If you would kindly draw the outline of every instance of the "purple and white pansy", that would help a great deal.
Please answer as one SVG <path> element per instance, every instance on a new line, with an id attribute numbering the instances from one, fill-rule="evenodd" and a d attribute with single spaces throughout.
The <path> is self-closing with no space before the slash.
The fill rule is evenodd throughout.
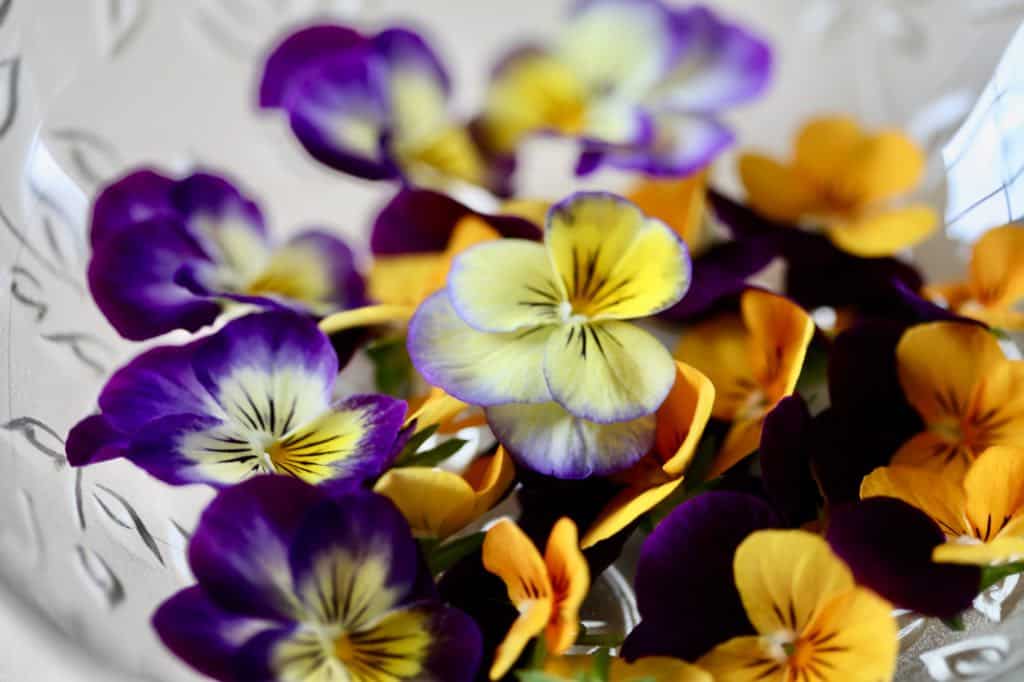
<path id="1" fill-rule="evenodd" d="M 244 317 L 229 323 L 217 333 L 186 346 L 151 349 L 114 374 L 99 397 L 100 414 L 88 417 L 71 430 L 67 445 L 69 463 L 78 466 L 123 456 L 159 479 L 172 484 L 205 483 L 222 488 L 260 473 L 279 473 L 344 491 L 383 473 L 395 454 L 406 409 L 405 402 L 384 395 L 360 395 L 341 400 L 332 399 L 339 364 L 328 339 L 309 318 L 287 311 L 272 311 Z"/>
<path id="2" fill-rule="evenodd" d="M 92 252 L 88 273 L 89 287 L 98 306 L 117 331 L 126 338 L 139 341 L 177 329 L 196 330 L 215 321 L 229 303 L 239 303 L 274 308 L 292 308 L 316 316 L 364 304 L 364 284 L 349 247 L 339 238 L 318 228 L 300 233 L 276 248 L 271 242 L 259 207 L 224 178 L 201 172 L 176 180 L 147 169 L 131 173 L 104 189 L 95 202 L 90 229 Z"/>
<path id="3" fill-rule="evenodd" d="M 603 164 L 657 176 L 684 175 L 703 167 L 733 142 L 733 134 L 717 117 L 722 111 L 757 97 L 771 78 L 772 55 L 766 42 L 739 26 L 724 21 L 704 6 L 676 9 L 659 0 L 587 0 L 578 4 L 555 43 L 543 48 L 519 48 L 503 60 L 495 72 L 484 113 L 482 129 L 488 142 L 499 150 L 512 151 L 526 135 L 541 132 L 577 137 L 583 143 L 576 173 L 587 174 Z"/>
<path id="4" fill-rule="evenodd" d="M 221 492 L 204 512 L 189 546 L 189 563 L 198 583 L 173 595 L 156 611 L 152 622 L 166 646 L 201 673 L 224 682 L 279 680 L 315 680 L 468 682 L 473 679 L 481 658 L 481 636 L 474 622 L 461 611 L 443 605 L 404 518 L 387 498 L 361 491 L 330 498 L 320 489 L 286 477 L 261 476 Z"/>

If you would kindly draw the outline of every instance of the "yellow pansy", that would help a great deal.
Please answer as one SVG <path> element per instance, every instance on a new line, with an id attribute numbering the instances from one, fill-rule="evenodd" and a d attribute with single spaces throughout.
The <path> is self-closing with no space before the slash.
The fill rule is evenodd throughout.
<path id="1" fill-rule="evenodd" d="M 771 219 L 788 222 L 803 221 L 823 227 L 829 238 L 841 249 L 862 257 L 886 256 L 918 243 L 934 230 L 938 222 L 937 215 L 930 207 L 920 204 L 898 205 L 893 201 L 914 189 L 923 177 L 925 160 L 922 152 L 906 135 L 894 130 L 866 133 L 853 120 L 843 117 L 825 117 L 810 121 L 798 134 L 792 160 L 783 162 L 755 153 L 743 154 L 739 161 L 739 171 L 751 205 L 761 214 Z"/>

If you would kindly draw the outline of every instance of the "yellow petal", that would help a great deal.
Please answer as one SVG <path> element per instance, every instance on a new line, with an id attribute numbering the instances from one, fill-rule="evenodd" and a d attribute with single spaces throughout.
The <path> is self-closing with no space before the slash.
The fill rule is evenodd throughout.
<path id="1" fill-rule="evenodd" d="M 915 435 L 904 443 L 891 458 L 891 464 L 909 468 L 926 469 L 954 480 L 962 480 L 974 456 L 973 450 L 958 442 L 952 442 L 947 438 L 937 433 L 927 431 Z"/>
<path id="2" fill-rule="evenodd" d="M 517 198 L 513 198 L 505 201 L 501 204 L 500 213 L 503 215 L 510 215 L 526 219 L 532 222 L 536 225 L 541 226 L 545 224 L 548 212 L 551 206 L 551 202 L 546 200 L 539 199 Z"/>
<path id="3" fill-rule="evenodd" d="M 1011 561 L 1020 561 L 1024 556 L 1024 537 L 999 537 L 990 542 L 976 544 L 951 541 L 935 547 L 932 554 L 933 560 L 939 562 L 985 566 L 994 565 Z"/>
<path id="4" fill-rule="evenodd" d="M 913 205 L 900 208 L 889 209 L 851 220 L 838 222 L 827 226 L 826 232 L 830 240 L 840 249 L 858 256 L 868 258 L 889 256 L 919 243 L 929 236 L 938 225 L 938 216 L 932 208 L 924 205 Z"/>
<path id="5" fill-rule="evenodd" d="M 789 678 L 783 661 L 776 660 L 769 656 L 765 642 L 759 636 L 742 636 L 733 638 L 715 647 L 696 662 L 699 666 L 708 671 L 716 682 L 788 682 Z"/>
<path id="6" fill-rule="evenodd" d="M 965 513 L 966 499 L 961 479 L 948 473 L 907 466 L 878 467 L 861 482 L 860 494 L 862 499 L 879 496 L 898 498 L 919 509 L 933 519 L 948 536 L 958 536 L 966 532 L 966 522 Z"/>
<path id="7" fill-rule="evenodd" d="M 891 680 L 894 673 L 898 648 L 898 629 L 893 613 L 893 605 L 867 588 L 856 587 L 831 600 L 802 633 L 808 640 L 806 654 L 816 664 L 817 669 L 829 670 L 830 680 Z M 795 659 L 799 662 L 799 652 Z"/>
<path id="8" fill-rule="evenodd" d="M 978 386 L 994 368 L 1006 361 L 995 338 L 983 328 L 973 325 L 949 322 L 933 322 L 913 327 L 902 336 L 896 352 L 900 380 L 905 396 L 929 426 L 951 423 L 959 425 L 961 417 L 966 415 L 972 406 Z"/>
<path id="9" fill-rule="evenodd" d="M 747 404 L 752 393 L 758 389 L 751 365 L 749 335 L 741 317 L 731 313 L 725 313 L 701 322 L 685 330 L 674 352 L 677 359 L 688 364 L 709 378 L 715 389 L 715 397 L 712 415 L 718 419 L 732 420 Z"/>
<path id="10" fill-rule="evenodd" d="M 374 486 L 374 491 L 392 500 L 406 518 L 414 535 L 418 537 L 444 539 L 457 532 L 475 519 L 475 493 L 470 484 L 457 474 L 429 467 L 402 467 L 392 469 L 385 473 Z"/>
<path id="11" fill-rule="evenodd" d="M 404 323 L 410 319 L 415 311 L 414 307 L 402 305 L 381 304 L 361 307 L 332 314 L 321 320 L 318 327 L 326 334 L 332 334 L 349 329 L 392 323 Z"/>
<path id="12" fill-rule="evenodd" d="M 794 391 L 802 368 L 806 353 L 814 332 L 814 323 L 805 311 L 787 298 L 756 289 L 750 289 L 743 293 L 741 300 L 741 312 L 746 326 L 750 333 L 751 365 L 754 375 L 769 406 L 774 404 Z"/>
<path id="13" fill-rule="evenodd" d="M 802 530 L 765 530 L 752 533 L 738 546 L 734 559 L 735 581 L 748 616 L 758 633 L 770 634 L 783 630 L 799 633 L 819 616 L 832 599 L 851 590 L 854 586 L 852 575 L 844 563 L 833 554 L 827 542 L 821 537 Z"/>
<path id="14" fill-rule="evenodd" d="M 613 320 L 559 327 L 548 339 L 544 359 L 544 375 L 553 399 L 574 415 L 600 423 L 621 422 L 653 413 L 664 401 L 675 380 L 676 368 L 671 355 L 654 336 L 634 324 Z"/>
<path id="15" fill-rule="evenodd" d="M 455 178 L 474 185 L 482 185 L 485 178 L 485 164 L 478 148 L 466 128 L 456 125 L 448 125 L 435 132 L 432 136 L 405 146 L 399 141 L 396 145 L 396 155 L 408 174 L 424 185 L 444 185 L 445 179 Z"/>
<path id="16" fill-rule="evenodd" d="M 335 654 L 348 671 L 357 674 L 366 674 L 393 679 L 414 679 L 421 676 L 426 660 L 431 653 L 432 637 L 429 628 L 431 615 L 413 608 L 406 608 L 386 614 L 369 629 L 342 634 L 335 643 Z M 294 678 L 282 676 L 282 679 L 317 679 L 307 671 L 299 670 Z M 325 662 L 325 669 L 321 669 L 326 679 L 333 677 L 332 668 Z"/>
<path id="17" fill-rule="evenodd" d="M 562 654 L 575 643 L 579 628 L 579 608 L 589 589 L 590 583 L 589 567 L 579 547 L 577 530 L 574 521 L 564 516 L 556 522 L 549 537 L 544 558 L 554 591 L 554 611 L 545 632 L 548 650 L 555 654 Z"/>
<path id="18" fill-rule="evenodd" d="M 664 500 L 682 484 L 684 479 L 680 477 L 651 487 L 641 486 L 630 486 L 619 492 L 602 510 L 598 517 L 591 525 L 584 536 L 581 544 L 582 548 L 586 549 L 618 533 Z"/>
<path id="19" fill-rule="evenodd" d="M 770 219 L 785 222 L 794 222 L 814 208 L 819 203 L 814 189 L 796 169 L 765 156 L 749 153 L 741 156 L 738 163 L 739 175 L 746 191 L 748 203 L 760 214 Z"/>
<path id="20" fill-rule="evenodd" d="M 434 387 L 420 405 L 408 415 L 405 421 L 406 426 L 415 420 L 419 430 L 427 426 L 437 424 L 443 427 L 451 422 L 461 413 L 469 407 L 467 404 L 455 398 L 439 388 Z"/>
<path id="21" fill-rule="evenodd" d="M 676 362 L 676 372 L 675 381 L 665 400 L 656 412 L 657 425 L 655 439 L 655 451 L 662 461 L 664 470 L 667 475 L 675 477 L 681 476 L 692 460 L 705 427 L 710 417 L 715 398 L 715 388 L 709 379 L 698 370 L 681 362 Z"/>
<path id="22" fill-rule="evenodd" d="M 646 216 L 631 202 L 611 194 L 587 193 L 578 195 L 554 207 L 549 215 L 545 236 L 547 248 L 574 314 L 592 318 L 626 319 L 647 316 L 665 309 L 680 300 L 689 284 L 690 262 L 681 239 L 663 222 Z"/>
<path id="23" fill-rule="evenodd" d="M 445 287 L 447 278 L 450 271 L 455 257 L 472 246 L 486 242 L 500 239 L 501 235 L 483 219 L 474 215 L 468 215 L 459 220 L 454 227 L 445 250 L 432 273 L 423 282 L 422 299 Z"/>
<path id="24" fill-rule="evenodd" d="M 971 466 L 964 480 L 967 516 L 972 526 L 974 535 L 985 543 L 1003 536 L 1003 529 L 1009 522 L 1024 513 L 1024 449 L 1014 447 L 996 446 L 987 449 L 980 454 Z"/>
<path id="25" fill-rule="evenodd" d="M 734 421 L 705 476 L 707 480 L 719 476 L 756 450 L 759 446 L 765 420 L 765 416 L 761 415 L 750 418 L 739 418 Z"/>
<path id="26" fill-rule="evenodd" d="M 487 332 L 510 332 L 560 321 L 560 303 L 565 299 L 543 245 L 534 242 L 520 239 L 503 239 L 479 244 L 455 257 L 448 275 L 448 291 L 452 304 L 465 322 L 477 330 Z"/>
<path id="27" fill-rule="evenodd" d="M 368 291 L 371 298 L 384 304 L 399 305 L 413 308 L 421 302 L 426 283 L 432 278 L 439 267 L 441 255 L 436 253 L 410 254 L 394 256 L 380 256 L 375 258 L 371 267 L 368 279 Z"/>
<path id="28" fill-rule="evenodd" d="M 972 293 L 968 284 L 964 282 L 947 282 L 947 283 L 927 285 L 922 290 L 922 295 L 934 302 L 945 305 L 952 310 L 957 311 L 972 298 Z"/>
<path id="29" fill-rule="evenodd" d="M 610 666 L 608 682 L 712 682 L 711 675 L 694 665 L 678 659 L 665 657 L 645 657 L 630 663 L 619 657 L 613 657 L 610 662 Z M 553 656 L 546 659 L 544 665 L 544 672 L 562 678 L 568 682 L 573 682 L 578 679 L 580 674 L 593 671 L 595 663 L 594 657 L 590 655 L 573 655 L 569 656 Z"/>
<path id="30" fill-rule="evenodd" d="M 367 414 L 366 409 L 355 408 L 328 412 L 306 425 L 293 431 L 267 448 L 266 452 L 276 471 L 294 476 L 310 484 L 317 484 L 327 479 L 344 475 L 347 463 L 362 455 L 361 448 L 368 429 L 368 423 L 372 423 L 372 414 Z"/>
<path id="31" fill-rule="evenodd" d="M 495 650 L 493 662 L 489 672 L 490 680 L 497 680 L 504 677 L 520 656 L 530 640 L 543 631 L 552 614 L 552 603 L 549 598 L 542 600 L 528 600 L 519 606 L 520 613 L 503 640 Z"/>
<path id="32" fill-rule="evenodd" d="M 845 170 L 856 147 L 863 141 L 864 137 L 858 124 L 851 118 L 836 116 L 817 118 L 807 123 L 798 134 L 795 144 L 795 162 L 798 168 L 820 185 L 827 185 L 834 181 L 837 175 Z"/>
<path id="33" fill-rule="evenodd" d="M 883 131 L 861 139 L 854 147 L 848 161 L 842 169 L 836 189 L 839 195 L 864 206 L 889 199 L 907 193 L 918 185 L 924 173 L 925 159 L 923 152 L 910 138 L 898 131 Z"/>
<path id="34" fill-rule="evenodd" d="M 668 225 L 684 240 L 691 251 L 698 251 L 703 245 L 701 240 L 705 210 L 707 171 L 703 170 L 688 176 L 677 179 L 650 178 L 642 180 L 633 186 L 627 195 L 628 199 L 633 202 L 647 215 L 659 219 Z"/>
<path id="35" fill-rule="evenodd" d="M 473 518 L 477 518 L 492 508 L 509 488 L 515 476 L 515 467 L 511 458 L 504 447 L 499 447 L 494 455 L 480 457 L 473 461 L 461 476 L 472 488 L 474 493 L 473 508 Z"/>
<path id="36" fill-rule="evenodd" d="M 1024 296 L 1024 228 L 1016 224 L 1007 224 L 987 231 L 974 245 L 969 270 L 970 275 L 969 284 L 975 298 L 986 307 L 997 308 L 1010 308 Z"/>
<path id="37" fill-rule="evenodd" d="M 975 394 L 968 429 L 974 431 L 974 437 L 971 442 L 977 455 L 989 445 L 1005 445 L 1020 446 L 1024 445 L 1024 361 L 1005 359 L 983 376 Z"/>

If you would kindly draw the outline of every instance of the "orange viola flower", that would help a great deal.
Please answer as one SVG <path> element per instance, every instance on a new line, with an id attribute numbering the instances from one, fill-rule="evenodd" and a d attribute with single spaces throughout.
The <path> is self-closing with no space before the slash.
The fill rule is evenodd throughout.
<path id="1" fill-rule="evenodd" d="M 627 662 L 620 657 L 610 659 L 607 682 L 713 682 L 710 674 L 696 666 L 676 658 L 664 657 L 645 657 L 632 662 Z M 544 663 L 544 672 L 552 678 L 573 682 L 586 678 L 580 677 L 594 669 L 594 657 L 585 655 L 549 657 Z"/>
<path id="2" fill-rule="evenodd" d="M 742 294 L 740 314 L 728 313 L 717 316 L 687 329 L 675 351 L 675 356 L 707 375 L 716 389 L 712 416 L 733 423 L 707 474 L 709 478 L 721 474 L 758 447 L 765 417 L 781 400 L 794 392 L 814 330 L 813 320 L 802 308 L 785 298 L 762 290 L 750 289 Z"/>
<path id="3" fill-rule="evenodd" d="M 705 247 L 704 220 L 706 201 L 707 171 L 703 170 L 685 177 L 665 179 L 659 178 L 644 179 L 633 186 L 626 195 L 628 199 L 637 205 L 645 214 L 660 219 L 672 228 L 686 243 L 692 254 L 697 255 Z"/>
<path id="4" fill-rule="evenodd" d="M 922 204 L 895 205 L 894 200 L 915 188 L 923 177 L 925 161 L 923 153 L 913 141 L 899 131 L 891 130 L 869 133 L 862 130 L 855 121 L 844 117 L 825 117 L 812 120 L 798 133 L 792 158 L 784 163 L 756 153 L 743 154 L 739 161 L 739 172 L 751 205 L 761 214 L 771 219 L 788 222 L 804 222 L 823 227 L 830 240 L 840 249 L 862 257 L 886 256 L 920 242 L 934 230 L 939 221 L 934 210 Z"/>
<path id="5" fill-rule="evenodd" d="M 589 588 L 590 579 L 588 566 L 578 545 L 576 525 L 564 516 L 553 526 L 543 558 L 531 541 L 513 521 L 501 520 L 488 530 L 483 546 L 483 563 L 486 569 L 504 580 L 510 600 L 521 613 L 495 652 L 489 679 L 496 680 L 504 676 L 519 657 L 528 642 L 543 632 L 548 651 L 556 655 L 564 654 L 575 642 L 579 629 L 579 608 Z"/>

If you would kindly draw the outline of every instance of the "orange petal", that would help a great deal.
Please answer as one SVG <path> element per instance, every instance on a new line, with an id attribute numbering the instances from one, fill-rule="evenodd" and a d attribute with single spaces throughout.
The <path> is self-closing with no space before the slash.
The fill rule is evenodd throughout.
<path id="1" fill-rule="evenodd" d="M 452 232 L 445 250 L 441 255 L 433 272 L 423 282 L 420 298 L 422 300 L 444 287 L 454 259 L 458 255 L 467 249 L 478 244 L 499 239 L 501 235 L 483 219 L 474 215 L 467 215 L 458 221 Z"/>
<path id="2" fill-rule="evenodd" d="M 838 116 L 817 118 L 808 122 L 800 131 L 795 142 L 795 165 L 820 185 L 829 185 L 847 167 L 855 148 L 865 139 L 858 124 L 851 118 Z"/>
<path id="3" fill-rule="evenodd" d="M 973 528 L 975 537 L 987 542 L 1003 536 L 1003 529 L 1010 521 L 1024 515 L 1024 448 L 996 446 L 987 449 L 980 454 L 969 469 L 963 483 L 966 494 L 966 504 L 967 516 Z"/>
<path id="4" fill-rule="evenodd" d="M 489 672 L 490 680 L 497 680 L 503 678 L 519 658 L 529 641 L 542 632 L 552 615 L 552 602 L 548 600 L 530 600 L 520 605 L 520 613 L 503 640 L 495 650 L 493 662 Z"/>
<path id="5" fill-rule="evenodd" d="M 938 225 L 938 214 L 931 208 L 924 205 L 913 205 L 870 214 L 857 219 L 830 224 L 826 228 L 826 234 L 837 247 L 849 253 L 866 258 L 889 256 L 917 244 L 929 236 Z"/>
<path id="6" fill-rule="evenodd" d="M 958 536 L 967 533 L 965 511 L 966 499 L 961 479 L 944 472 L 906 466 L 878 467 L 861 482 L 860 494 L 862 499 L 879 496 L 892 497 L 902 500 L 924 512 L 936 522 L 948 536 Z"/>
<path id="7" fill-rule="evenodd" d="M 973 451 L 957 443 L 952 443 L 944 437 L 936 433 L 926 431 L 914 436 L 904 443 L 891 458 L 891 464 L 903 467 L 928 469 L 958 481 L 962 479 L 974 457 Z"/>
<path id="8" fill-rule="evenodd" d="M 1011 224 L 989 230 L 974 244 L 969 270 L 969 284 L 974 298 L 986 308 L 1007 309 L 1015 305 L 1024 295 L 1024 228 L 1016 224 Z"/>
<path id="9" fill-rule="evenodd" d="M 900 131 L 890 130 L 867 136 L 855 145 L 835 187 L 838 194 L 863 207 L 902 195 L 915 188 L 921 180 L 925 166 L 925 157 L 921 149 L 908 137 Z"/>
<path id="10" fill-rule="evenodd" d="M 805 311 L 787 298 L 757 289 L 750 289 L 743 293 L 741 300 L 741 310 L 744 321 L 751 337 L 751 367 L 768 404 L 773 405 L 794 391 L 801 371 L 807 350 L 814 332 L 814 323 Z"/>
<path id="11" fill-rule="evenodd" d="M 583 537 L 581 548 L 586 549 L 618 533 L 664 500 L 682 484 L 684 479 L 681 477 L 650 487 L 630 486 L 618 493 L 604 508 Z"/>
<path id="12" fill-rule="evenodd" d="M 368 291 L 370 298 L 381 303 L 414 307 L 422 301 L 424 283 L 430 279 L 438 268 L 441 261 L 441 254 L 435 253 L 380 256 L 374 259 L 368 278 Z"/>
<path id="13" fill-rule="evenodd" d="M 420 402 L 418 407 L 410 412 L 406 419 L 406 426 L 416 419 L 418 430 L 434 424 L 438 424 L 442 426 L 448 424 L 470 406 L 451 396 L 441 389 L 433 387 L 427 397 Z"/>
<path id="14" fill-rule="evenodd" d="M 474 489 L 474 500 L 473 513 L 475 519 L 493 507 L 509 488 L 515 476 L 515 468 L 512 460 L 503 446 L 500 446 L 494 455 L 480 457 L 473 461 L 461 476 Z"/>
<path id="15" fill-rule="evenodd" d="M 768 656 L 765 641 L 760 636 L 740 636 L 728 640 L 716 646 L 697 661 L 698 665 L 709 672 L 716 682 L 786 682 L 790 679 L 787 675 L 787 669 L 784 663 Z"/>
<path id="16" fill-rule="evenodd" d="M 756 154 L 745 154 L 740 157 L 738 164 L 739 174 L 746 191 L 749 204 L 759 213 L 769 219 L 786 222 L 794 222 L 806 213 L 810 212 L 818 202 L 814 189 L 801 174 L 791 167 L 778 162 L 770 158 Z"/>
<path id="17" fill-rule="evenodd" d="M 694 665 L 675 658 L 661 657 L 647 657 L 638 659 L 630 663 L 619 657 L 613 657 L 610 662 L 609 682 L 712 682 L 711 675 Z M 591 672 L 594 668 L 595 662 L 594 657 L 589 655 L 574 655 L 570 656 L 551 656 L 544 662 L 544 672 L 570 682 L 582 679 L 581 675 Z"/>
<path id="18" fill-rule="evenodd" d="M 710 417 L 715 398 L 715 388 L 709 379 L 697 369 L 676 361 L 676 380 L 666 399 L 656 412 L 655 452 L 662 459 L 664 472 L 671 477 L 681 476 L 692 460 L 705 427 Z"/>
<path id="19" fill-rule="evenodd" d="M 831 600 L 805 631 L 817 634 L 820 644 L 809 643 L 807 652 L 819 664 L 818 669 L 829 670 L 829 680 L 892 680 L 899 646 L 897 624 L 892 613 L 893 605 L 870 590 L 862 587 L 855 588 Z"/>
<path id="20" fill-rule="evenodd" d="M 694 325 L 685 330 L 673 356 L 699 371 L 711 381 L 715 390 L 715 396 L 712 413 L 716 418 L 731 420 L 747 405 L 750 395 L 758 387 L 750 363 L 750 345 L 749 334 L 740 316 L 732 313 L 724 313 Z"/>
<path id="21" fill-rule="evenodd" d="M 759 446 L 765 418 L 763 415 L 758 417 L 746 419 L 737 419 L 732 425 L 724 441 L 707 472 L 705 478 L 710 479 L 720 475 L 756 450 Z"/>
<path id="22" fill-rule="evenodd" d="M 691 251 L 697 252 L 703 245 L 701 240 L 705 210 L 707 170 L 703 170 L 679 179 L 663 179 L 653 178 L 642 180 L 633 186 L 627 195 L 628 199 L 640 207 L 645 214 L 659 219 L 666 223 L 684 240 Z"/>
<path id="23" fill-rule="evenodd" d="M 547 649 L 555 654 L 562 654 L 575 642 L 579 629 L 579 608 L 590 586 L 589 567 L 579 547 L 576 525 L 571 519 L 564 517 L 556 522 L 549 537 L 544 558 L 552 584 L 558 586 L 555 596 L 555 610 L 546 630 Z"/>
<path id="24" fill-rule="evenodd" d="M 987 543 L 973 544 L 953 541 L 942 544 L 935 547 L 932 554 L 932 559 L 937 562 L 975 565 L 983 566 L 992 565 L 1009 561 L 1020 561 L 1024 556 L 1024 538 L 1018 537 L 999 537 Z"/>
<path id="25" fill-rule="evenodd" d="M 402 467 L 389 470 L 375 484 L 374 491 L 392 500 L 407 520 L 414 535 L 420 537 L 444 539 L 462 529 L 478 516 L 475 509 L 475 495 L 471 486 L 459 475 L 438 469 L 426 467 Z"/>

